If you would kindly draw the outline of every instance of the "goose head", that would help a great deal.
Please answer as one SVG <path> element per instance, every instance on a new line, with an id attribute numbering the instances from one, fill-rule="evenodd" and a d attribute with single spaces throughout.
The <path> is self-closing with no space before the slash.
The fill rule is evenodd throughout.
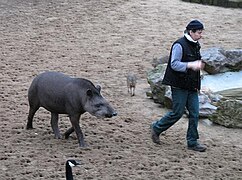
<path id="1" fill-rule="evenodd" d="M 66 180 L 73 180 L 72 167 L 74 167 L 81 164 L 79 163 L 81 162 L 72 159 L 68 159 L 70 160 L 67 160 L 65 165 L 66 169 Z"/>

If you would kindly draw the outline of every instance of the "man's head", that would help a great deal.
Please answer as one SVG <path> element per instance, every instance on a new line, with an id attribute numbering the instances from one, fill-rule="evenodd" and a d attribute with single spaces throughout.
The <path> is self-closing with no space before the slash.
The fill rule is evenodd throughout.
<path id="1" fill-rule="evenodd" d="M 202 31 L 203 33 L 204 27 L 203 25 L 200 21 L 196 20 L 192 20 L 191 23 L 190 21 L 186 27 L 186 32 L 191 36 L 194 41 L 195 41 L 199 40 L 202 36 Z"/>

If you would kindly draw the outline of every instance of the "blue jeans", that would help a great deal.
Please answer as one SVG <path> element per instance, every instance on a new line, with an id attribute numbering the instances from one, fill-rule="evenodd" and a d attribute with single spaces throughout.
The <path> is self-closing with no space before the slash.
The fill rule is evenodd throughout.
<path id="1" fill-rule="evenodd" d="M 190 146 L 195 146 L 197 143 L 197 139 L 199 139 L 198 130 L 197 131 L 198 126 L 199 112 L 199 107 L 198 92 L 176 88 L 171 88 L 172 92 L 173 111 L 169 112 L 163 117 L 159 120 L 153 123 L 153 128 L 156 133 L 159 134 L 165 131 L 178 121 L 182 116 L 184 114 L 185 108 L 186 107 L 189 113 L 189 120 L 187 134 L 186 138 L 187 140 L 187 145 Z"/>

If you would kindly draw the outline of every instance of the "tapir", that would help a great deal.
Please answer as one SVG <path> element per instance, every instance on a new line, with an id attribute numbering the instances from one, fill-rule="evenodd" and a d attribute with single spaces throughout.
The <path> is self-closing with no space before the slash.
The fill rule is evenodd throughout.
<path id="1" fill-rule="evenodd" d="M 65 138 L 67 139 L 71 133 L 75 131 L 77 136 L 80 147 L 85 147 L 86 145 L 82 131 L 79 124 L 80 118 L 83 113 L 87 112 L 94 116 L 98 118 L 110 118 L 117 115 L 117 112 L 113 109 L 109 103 L 100 93 L 101 87 L 98 85 L 95 87 L 91 81 L 84 78 L 74 78 L 59 72 L 53 72 L 49 71 L 40 74 L 35 77 L 32 82 L 28 90 L 29 111 L 27 124 L 26 129 L 33 129 L 33 119 L 34 115 L 39 108 L 42 107 L 51 112 L 51 126 L 53 130 L 55 137 L 59 139 L 61 137 L 58 125 L 58 118 L 59 114 L 68 114 L 72 126 L 64 134 Z"/>

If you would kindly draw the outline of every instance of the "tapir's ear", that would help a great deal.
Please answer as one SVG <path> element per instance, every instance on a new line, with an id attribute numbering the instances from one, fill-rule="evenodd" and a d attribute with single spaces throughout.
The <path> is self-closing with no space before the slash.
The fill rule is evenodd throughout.
<path id="1" fill-rule="evenodd" d="M 87 96 L 90 96 L 90 98 L 93 94 L 91 90 L 92 89 L 88 89 L 86 92 Z"/>
<path id="2" fill-rule="evenodd" d="M 96 85 L 96 87 L 100 94 L 101 88 L 101 86 L 100 85 Z"/>

